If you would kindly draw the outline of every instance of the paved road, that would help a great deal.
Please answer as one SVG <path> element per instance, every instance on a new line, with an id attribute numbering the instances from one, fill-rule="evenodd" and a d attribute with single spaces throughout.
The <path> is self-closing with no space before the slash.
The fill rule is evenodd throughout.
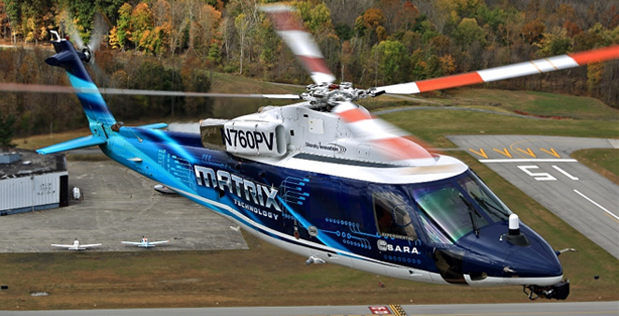
<path id="1" fill-rule="evenodd" d="M 306 306 L 304 307 L 257 307 L 235 308 L 196 308 L 111 310 L 31 311 L 9 312 L 0 312 L 0 316 L 10 315 L 21 316 L 101 316 L 105 315 L 126 316 L 153 316 L 164 315 L 187 316 L 253 316 L 266 315 L 272 316 L 329 315 L 372 315 L 369 306 Z M 431 305 L 401 305 L 405 313 L 398 313 L 389 309 L 390 315 L 427 316 L 431 315 L 476 316 L 502 316 L 511 315 L 534 316 L 564 315 L 577 316 L 593 315 L 600 316 L 615 316 L 619 314 L 619 302 L 541 303 L 501 304 Z M 386 305 L 378 305 L 374 307 L 391 308 Z"/>
<path id="2" fill-rule="evenodd" d="M 448 136 L 448 139 L 466 151 L 564 220 L 569 224 L 613 255 L 619 259 L 619 186 L 573 159 L 568 155 L 575 150 L 591 148 L 619 148 L 619 140 L 584 138 L 516 135 L 495 136 L 491 135 L 477 135 L 475 136 Z"/>

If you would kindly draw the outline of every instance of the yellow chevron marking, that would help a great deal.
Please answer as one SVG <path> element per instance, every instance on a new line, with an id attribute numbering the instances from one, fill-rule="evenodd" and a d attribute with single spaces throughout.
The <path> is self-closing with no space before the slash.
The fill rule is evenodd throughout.
<path id="1" fill-rule="evenodd" d="M 470 151 L 476 154 L 485 158 L 486 159 L 488 159 L 488 157 L 484 150 L 481 148 L 480 147 L 479 152 L 469 148 L 469 152 Z"/>
<path id="2" fill-rule="evenodd" d="M 536 156 L 529 147 L 528 149 L 527 147 L 527 151 L 524 150 L 520 148 L 516 148 L 517 150 L 534 158 L 536 158 Z"/>
<path id="3" fill-rule="evenodd" d="M 503 150 L 502 151 L 495 148 L 493 148 L 494 151 L 510 158 L 513 158 L 510 152 L 509 152 L 507 148 L 503 148 Z"/>
<path id="4" fill-rule="evenodd" d="M 560 155 L 553 149 L 555 148 L 550 148 L 550 151 L 547 150 L 543 148 L 540 148 L 540 150 L 551 155 L 555 157 L 560 158 Z"/>

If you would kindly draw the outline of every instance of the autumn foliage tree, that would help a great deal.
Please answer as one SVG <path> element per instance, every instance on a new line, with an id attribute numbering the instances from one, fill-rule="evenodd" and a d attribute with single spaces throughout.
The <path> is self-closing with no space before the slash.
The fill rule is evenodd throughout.
<path id="1" fill-rule="evenodd" d="M 12 142 L 14 134 L 14 125 L 16 121 L 16 117 L 12 114 L 3 115 L 0 111 L 0 150 L 6 150 L 17 145 Z"/>

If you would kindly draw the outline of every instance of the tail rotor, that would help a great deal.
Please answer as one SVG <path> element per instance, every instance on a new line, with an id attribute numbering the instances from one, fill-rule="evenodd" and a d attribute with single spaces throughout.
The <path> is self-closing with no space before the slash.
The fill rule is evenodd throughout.
<path id="1" fill-rule="evenodd" d="M 110 23 L 105 16 L 98 12 L 95 12 L 93 19 L 93 29 L 92 29 L 89 43 L 85 44 L 80 34 L 78 27 L 75 23 L 71 14 L 66 12 L 64 14 L 65 18 L 61 25 L 61 29 L 64 29 L 66 33 L 68 33 L 73 43 L 77 46 L 78 50 L 83 56 L 79 56 L 84 62 L 93 65 L 95 60 L 95 52 L 99 50 L 102 41 L 109 30 Z"/>

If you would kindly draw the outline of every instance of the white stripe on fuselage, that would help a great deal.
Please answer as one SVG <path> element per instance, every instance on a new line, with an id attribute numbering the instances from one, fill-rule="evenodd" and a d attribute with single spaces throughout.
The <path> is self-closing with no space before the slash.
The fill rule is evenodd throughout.
<path id="1" fill-rule="evenodd" d="M 465 172 L 469 167 L 459 160 L 449 156 L 439 155 L 434 166 L 400 166 L 372 167 L 360 166 L 354 162 L 364 162 L 362 161 L 352 161 L 342 159 L 342 163 L 336 163 L 319 161 L 320 156 L 316 156 L 316 160 L 296 158 L 291 155 L 283 159 L 279 158 L 243 156 L 238 155 L 245 159 L 251 160 L 257 163 L 262 163 L 278 167 L 314 173 L 319 173 L 339 177 L 345 179 L 349 179 L 369 182 L 373 182 L 379 184 L 406 184 L 423 183 L 445 179 L 459 175 Z M 329 158 L 334 156 L 324 156 Z"/>

